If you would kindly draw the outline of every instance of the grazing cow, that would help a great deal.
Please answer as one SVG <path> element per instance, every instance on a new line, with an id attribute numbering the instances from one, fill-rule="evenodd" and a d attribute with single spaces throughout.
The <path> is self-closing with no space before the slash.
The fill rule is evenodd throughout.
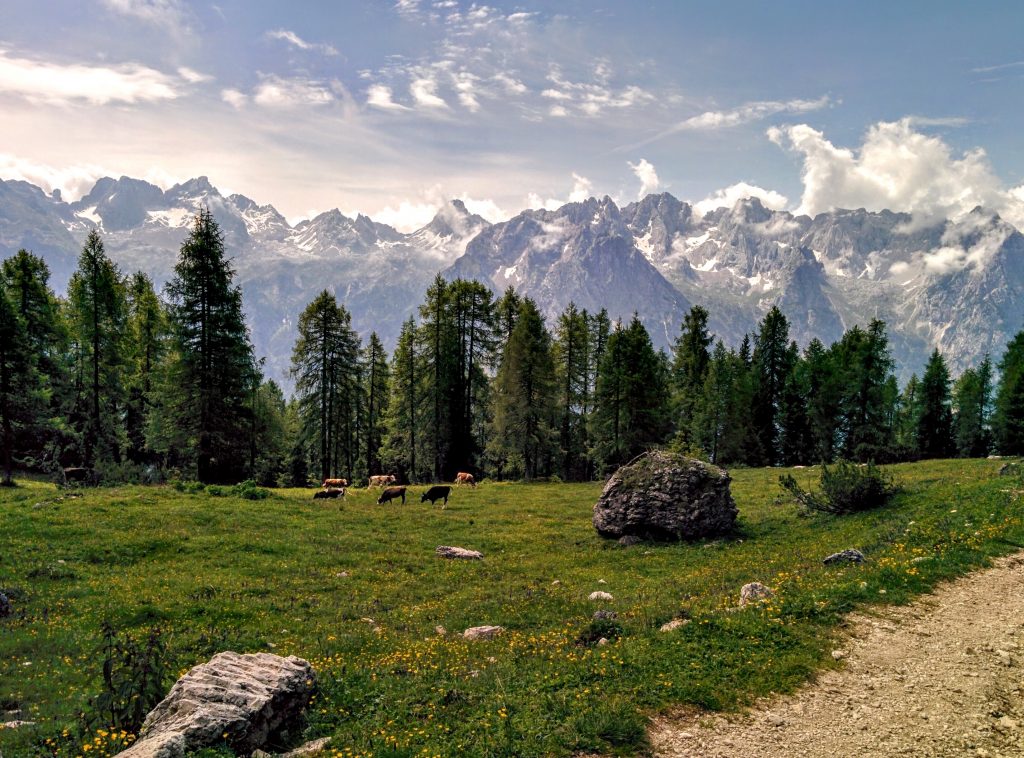
<path id="1" fill-rule="evenodd" d="M 474 487 L 476 486 L 475 478 L 471 473 L 465 472 L 458 472 L 455 478 L 455 482 L 457 485 L 468 484 Z"/>
<path id="2" fill-rule="evenodd" d="M 392 475 L 375 475 L 369 477 L 368 488 L 377 486 L 381 486 L 385 487 L 389 485 L 393 485 L 397 483 L 397 479 L 395 475 L 391 474 Z"/>
<path id="3" fill-rule="evenodd" d="M 431 486 L 421 497 L 421 503 L 425 502 L 429 500 L 433 506 L 439 498 L 444 500 L 442 508 L 445 508 L 451 491 L 451 486 Z"/>
<path id="4" fill-rule="evenodd" d="M 403 505 L 406 503 L 406 489 L 405 485 L 400 487 L 389 487 L 385 489 L 377 500 L 377 504 L 383 504 L 400 497 Z"/>
<path id="5" fill-rule="evenodd" d="M 345 496 L 345 490 L 342 488 L 330 488 L 322 490 L 314 492 L 313 499 L 334 499 Z"/>
<path id="6" fill-rule="evenodd" d="M 325 478 L 322 483 L 322 487 L 325 489 L 342 487 L 347 487 L 349 483 L 347 479 L 341 478 Z"/>

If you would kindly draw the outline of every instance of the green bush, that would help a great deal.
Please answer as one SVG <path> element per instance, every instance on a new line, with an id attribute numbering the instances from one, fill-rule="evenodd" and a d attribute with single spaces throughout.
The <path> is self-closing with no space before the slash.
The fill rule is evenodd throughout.
<path id="1" fill-rule="evenodd" d="M 236 496 L 244 499 L 255 500 L 262 500 L 267 498 L 270 494 L 269 490 L 257 486 L 254 480 L 250 479 L 242 482 L 232 487 L 231 493 Z"/>
<path id="2" fill-rule="evenodd" d="M 159 628 L 152 628 L 141 641 L 126 633 L 119 634 L 109 622 L 102 625 L 103 642 L 100 652 L 102 656 L 102 691 L 90 700 L 88 713 L 83 714 L 84 723 L 91 727 L 122 729 L 131 734 L 138 734 L 146 715 L 164 698 L 172 675 L 165 642 Z"/>
<path id="3" fill-rule="evenodd" d="M 855 464 L 841 460 L 832 466 L 823 465 L 820 480 L 820 494 L 812 493 L 801 488 L 791 474 L 780 476 L 779 484 L 803 506 L 809 510 L 825 512 L 840 515 L 864 511 L 885 505 L 899 489 L 892 478 L 876 467 L 873 463 Z"/>
<path id="4" fill-rule="evenodd" d="M 205 487 L 205 492 L 209 495 L 215 497 L 222 497 L 228 494 L 228 490 L 224 487 L 219 485 L 209 485 Z"/>

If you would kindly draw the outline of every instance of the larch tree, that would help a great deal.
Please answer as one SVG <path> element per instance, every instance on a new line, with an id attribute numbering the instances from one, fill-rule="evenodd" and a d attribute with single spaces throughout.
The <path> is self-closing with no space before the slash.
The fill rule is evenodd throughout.
<path id="1" fill-rule="evenodd" d="M 1024 331 L 1017 334 L 1008 345 L 999 365 L 1000 379 L 996 395 L 993 423 L 997 450 L 1003 455 L 1024 455 Z"/>
<path id="2" fill-rule="evenodd" d="M 13 486 L 13 463 L 16 429 L 31 422 L 37 392 L 38 378 L 35 374 L 31 340 L 25 323 L 8 294 L 8 288 L 4 278 L 0 277 L 0 444 L 2 448 L 0 463 L 3 467 L 3 476 L 0 482 L 3 486 Z"/>
<path id="3" fill-rule="evenodd" d="M 368 476 L 382 474 L 380 450 L 385 435 L 390 373 L 386 351 L 378 335 L 373 331 L 364 350 L 363 361 L 365 386 L 362 394 L 366 402 L 365 465 Z"/>

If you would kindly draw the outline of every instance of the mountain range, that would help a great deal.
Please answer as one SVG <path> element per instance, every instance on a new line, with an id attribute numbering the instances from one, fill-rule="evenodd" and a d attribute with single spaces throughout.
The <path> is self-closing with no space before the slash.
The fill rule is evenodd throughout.
<path id="1" fill-rule="evenodd" d="M 528 210 L 495 225 L 469 212 L 461 201 L 451 200 L 425 227 L 408 234 L 359 214 L 353 219 L 334 209 L 292 225 L 274 208 L 238 194 L 224 196 L 203 176 L 164 190 L 142 180 L 101 178 L 88 194 L 73 203 L 24 181 L 0 181 L 0 257 L 24 247 L 44 257 L 51 269 L 54 289 L 64 291 L 89 230 L 101 231 L 108 253 L 125 272 L 143 269 L 160 288 L 172 274 L 179 247 L 198 208 L 208 207 L 220 225 L 241 287 L 257 356 L 267 357 L 265 372 L 289 388 L 288 370 L 298 314 L 321 289 L 330 289 L 352 314 L 354 327 L 365 337 L 375 330 L 391 349 L 403 321 L 415 313 L 433 276 L 476 278 L 500 293 L 509 285 L 538 301 L 550 324 L 570 301 L 592 311 L 605 307 L 613 319 L 640 315 L 657 347 L 669 348 L 690 305 L 701 304 L 711 312 L 711 330 L 728 344 L 736 345 L 772 305 L 778 305 L 790 320 L 792 337 L 804 346 L 813 336 L 830 343 L 846 329 L 876 317 L 886 320 L 900 377 L 919 371 L 933 347 L 943 351 L 955 372 L 991 353 L 996 359 L 1024 322 L 1024 235 L 997 215 L 979 208 L 959 219 L 922 222 L 904 213 L 838 210 L 813 217 L 771 210 L 754 197 L 705 214 L 665 192 L 620 207 L 608 197 L 567 204 L 556 210 Z"/>

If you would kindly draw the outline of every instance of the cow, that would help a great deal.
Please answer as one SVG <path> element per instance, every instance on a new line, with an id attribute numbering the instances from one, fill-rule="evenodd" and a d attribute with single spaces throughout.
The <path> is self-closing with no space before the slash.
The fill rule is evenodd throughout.
<path id="1" fill-rule="evenodd" d="M 468 484 L 475 487 L 476 483 L 473 474 L 466 472 L 458 472 L 455 478 L 455 482 L 457 485 Z"/>
<path id="2" fill-rule="evenodd" d="M 345 496 L 345 490 L 342 488 L 329 488 L 318 491 L 313 494 L 313 499 L 334 499 Z"/>
<path id="3" fill-rule="evenodd" d="M 392 475 L 375 475 L 369 477 L 368 488 L 379 486 L 385 486 L 397 484 L 397 479 L 395 475 L 391 474 Z"/>
<path id="4" fill-rule="evenodd" d="M 342 488 L 347 487 L 349 483 L 347 479 L 341 478 L 325 478 L 322 483 L 323 489 L 338 488 Z"/>
<path id="5" fill-rule="evenodd" d="M 429 500 L 433 506 L 439 498 L 444 500 L 442 510 L 446 507 L 451 490 L 451 486 L 433 486 L 421 495 L 421 503 L 425 502 Z"/>
<path id="6" fill-rule="evenodd" d="M 377 501 L 377 504 L 383 504 L 400 497 L 403 505 L 406 503 L 406 486 L 401 486 L 399 487 L 388 487 L 383 491 Z"/>

